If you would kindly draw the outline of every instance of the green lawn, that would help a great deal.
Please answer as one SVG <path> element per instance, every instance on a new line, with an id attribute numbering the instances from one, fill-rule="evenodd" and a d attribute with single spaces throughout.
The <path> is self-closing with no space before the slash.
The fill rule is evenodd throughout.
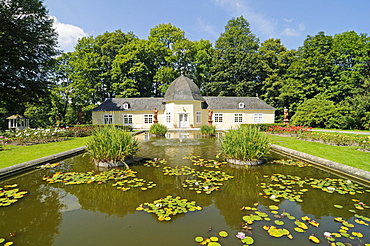
<path id="1" fill-rule="evenodd" d="M 285 137 L 273 135 L 269 135 L 270 139 L 272 143 L 278 145 L 302 152 L 326 159 L 361 169 L 368 171 L 370 171 L 370 153 L 356 150 L 359 147 L 355 146 L 336 146 L 326 145 L 321 143 L 299 140 L 293 137 Z"/>
<path id="2" fill-rule="evenodd" d="M 16 146 L 8 145 L 10 146 L 5 145 L 3 151 L 0 151 L 0 168 L 2 168 L 29 161 L 50 155 L 54 154 L 73 149 L 78 147 L 85 146 L 89 137 L 84 137 L 82 138 L 72 138 L 68 140 L 60 142 L 55 142 L 51 143 L 34 145 L 26 146 Z"/>

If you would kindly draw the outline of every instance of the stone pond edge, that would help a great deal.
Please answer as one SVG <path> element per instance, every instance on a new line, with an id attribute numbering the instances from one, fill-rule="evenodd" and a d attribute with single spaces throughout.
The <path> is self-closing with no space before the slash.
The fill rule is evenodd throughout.
<path id="1" fill-rule="evenodd" d="M 360 179 L 360 181 L 370 182 L 370 172 L 357 168 L 346 165 L 332 161 L 322 158 L 305 153 L 274 144 L 271 144 L 271 148 L 275 151 L 292 157 L 306 161 L 315 165 L 316 166 L 321 167 L 325 169 L 328 169 L 342 175 L 349 176 L 355 179 Z"/>

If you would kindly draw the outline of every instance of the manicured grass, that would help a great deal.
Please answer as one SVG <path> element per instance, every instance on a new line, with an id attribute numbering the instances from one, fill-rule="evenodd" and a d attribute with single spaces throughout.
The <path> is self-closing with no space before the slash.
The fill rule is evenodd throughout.
<path id="1" fill-rule="evenodd" d="M 80 147 L 85 146 L 87 141 L 90 137 L 83 137 L 81 138 L 72 138 L 68 140 L 60 142 L 55 142 L 51 143 L 34 145 L 26 146 L 16 146 L 8 145 L 10 146 L 5 145 L 3 151 L 0 151 L 0 168 L 2 168 L 29 161 L 50 155 L 58 153 Z"/>
<path id="2" fill-rule="evenodd" d="M 359 147 L 355 146 L 338 146 L 326 145 L 321 143 L 299 140 L 293 137 L 285 137 L 273 135 L 269 135 L 270 139 L 272 143 L 278 145 L 302 152 L 326 159 L 350 166 L 365 170 L 370 172 L 370 153 L 356 150 Z"/>

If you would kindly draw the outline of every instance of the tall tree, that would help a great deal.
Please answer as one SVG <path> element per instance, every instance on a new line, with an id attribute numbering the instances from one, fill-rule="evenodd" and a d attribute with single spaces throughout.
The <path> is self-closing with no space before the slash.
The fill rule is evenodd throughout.
<path id="1" fill-rule="evenodd" d="M 323 31 L 314 36 L 308 36 L 304 42 L 304 45 L 298 49 L 297 59 L 291 64 L 282 80 L 282 86 L 280 93 L 279 100 L 287 106 L 288 104 L 293 113 L 297 107 L 307 99 L 314 98 L 316 95 L 321 94 L 328 100 L 328 95 L 324 96 L 327 92 L 327 90 L 333 82 L 333 74 L 332 72 L 333 66 L 331 58 L 331 53 L 333 40 L 332 36 L 325 35 Z"/>
<path id="2" fill-rule="evenodd" d="M 121 30 L 117 30 L 111 33 L 107 32 L 94 38 L 93 36 L 81 38 L 76 45 L 75 51 L 70 54 L 69 64 L 72 68 L 69 78 L 72 82 L 71 98 L 74 105 L 83 107 L 91 104 L 95 104 L 103 101 L 107 98 L 114 97 L 116 93 L 112 87 L 115 82 L 112 76 L 112 68 L 114 60 L 118 54 L 120 49 L 127 44 L 138 39 L 133 33 L 124 34 Z"/>
<path id="3" fill-rule="evenodd" d="M 282 86 L 282 82 L 281 78 L 285 75 L 287 70 L 296 57 L 294 50 L 288 51 L 281 43 L 280 39 L 268 39 L 262 43 L 258 51 L 260 56 L 261 68 L 259 74 L 259 78 L 261 81 L 261 90 L 260 92 L 261 98 L 271 105 L 277 108 L 282 112 L 282 109 L 287 105 L 280 105 L 278 98 L 280 94 L 280 90 Z"/>
<path id="4" fill-rule="evenodd" d="M 211 79 L 206 85 L 206 93 L 210 95 L 225 96 L 255 96 L 257 91 L 257 74 L 259 65 L 257 51 L 259 45 L 259 41 L 251 32 L 248 21 L 242 16 L 230 19 L 225 27 L 225 30 L 216 41 L 211 70 L 212 74 Z"/>
<path id="5" fill-rule="evenodd" d="M 48 70 L 52 64 L 52 57 L 58 54 L 56 47 L 57 41 L 57 35 L 53 27 L 53 20 L 48 16 L 48 12 L 40 0 L 0 0 L 0 95 L 2 103 L 1 107 L 6 107 L 9 111 L 22 110 L 24 103 L 38 100 L 38 98 L 46 94 L 48 85 Z"/>

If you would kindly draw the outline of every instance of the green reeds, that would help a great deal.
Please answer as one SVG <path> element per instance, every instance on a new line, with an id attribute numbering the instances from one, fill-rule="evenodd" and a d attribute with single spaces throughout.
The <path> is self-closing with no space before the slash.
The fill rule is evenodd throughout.
<path id="1" fill-rule="evenodd" d="M 216 126 L 212 125 L 202 125 L 200 129 L 200 133 L 203 135 L 207 135 L 212 136 L 216 134 Z"/>
<path id="2" fill-rule="evenodd" d="M 268 136 L 260 131 L 258 127 L 252 126 L 247 126 L 245 127 L 240 127 L 233 129 L 229 130 L 220 140 L 221 144 L 220 148 L 221 150 L 219 154 L 224 156 L 226 158 L 235 159 L 245 161 L 255 161 L 260 159 L 269 151 L 270 147 Z"/>
<path id="3" fill-rule="evenodd" d="M 167 127 L 164 125 L 160 124 L 156 123 L 158 124 L 152 124 L 149 131 L 150 134 L 161 135 L 165 135 L 167 131 Z"/>
<path id="4" fill-rule="evenodd" d="M 94 161 L 101 162 L 114 162 L 123 161 L 128 158 L 133 156 L 138 150 L 138 144 L 137 140 L 134 136 L 127 132 L 122 130 L 115 127 L 103 127 L 98 129 L 93 133 L 91 137 L 87 143 L 87 151 L 91 156 Z"/>

